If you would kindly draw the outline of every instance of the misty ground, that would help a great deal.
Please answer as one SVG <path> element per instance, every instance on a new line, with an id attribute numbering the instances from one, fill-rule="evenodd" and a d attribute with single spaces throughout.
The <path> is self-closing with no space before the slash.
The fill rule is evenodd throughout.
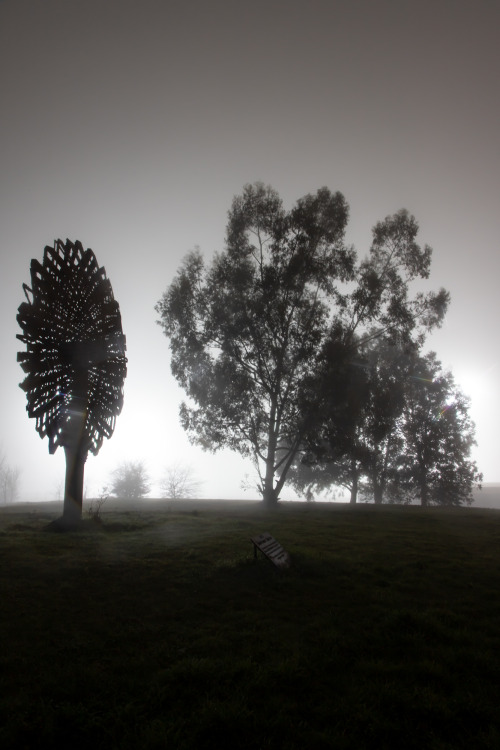
<path id="1" fill-rule="evenodd" d="M 61 503 L 0 510 L 1 677 L 0 708 L 5 720 L 0 729 L 1 748 L 61 747 L 128 750 L 162 748 L 334 748 L 344 750 L 403 747 L 407 750 L 467 750 L 500 747 L 500 727 L 497 700 L 500 684 L 500 512 L 479 508 L 455 509 L 358 505 L 285 503 L 273 512 L 265 512 L 259 503 L 240 501 L 150 501 L 132 509 L 116 500 L 104 506 L 101 523 L 87 522 L 79 533 L 51 534 L 44 529 L 60 513 Z M 268 530 L 291 555 L 292 568 L 283 574 L 260 555 L 255 560 L 250 537 Z"/>
<path id="2" fill-rule="evenodd" d="M 260 500 L 217 500 L 206 498 L 198 498 L 186 500 L 171 500 L 164 498 L 151 498 L 147 497 L 137 502 L 127 504 L 129 508 L 133 507 L 144 510 L 158 510 L 173 505 L 181 510 L 184 506 L 188 511 L 194 505 L 202 503 L 204 507 L 210 505 L 216 506 L 219 504 L 227 510 L 234 505 L 234 507 L 259 505 Z M 473 489 L 473 502 L 470 507 L 500 509 L 500 483 L 484 483 L 481 489 Z M 24 500 L 0 506 L 0 510 L 10 511 L 28 511 L 45 512 L 49 514 L 56 514 L 62 511 L 62 500 L 56 501 L 35 501 Z M 126 507 L 123 500 L 110 497 L 103 504 L 103 511 L 113 509 L 122 509 Z M 88 510 L 92 499 L 86 499 L 84 503 L 84 511 Z"/>
<path id="3" fill-rule="evenodd" d="M 493 508 L 500 509 L 500 484 L 494 483 L 484 483 L 481 490 L 474 490 L 473 494 L 474 498 L 473 508 L 474 507 Z"/>

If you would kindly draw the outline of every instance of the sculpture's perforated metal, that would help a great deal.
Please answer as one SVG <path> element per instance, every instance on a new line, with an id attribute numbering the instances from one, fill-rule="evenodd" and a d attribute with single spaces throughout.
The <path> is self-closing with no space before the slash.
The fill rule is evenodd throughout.
<path id="1" fill-rule="evenodd" d="M 27 376 L 20 386 L 26 393 L 28 415 L 36 420 L 36 428 L 41 437 L 48 437 L 50 454 L 61 446 L 84 462 L 89 451 L 96 456 L 105 438 L 112 436 L 116 419 L 122 408 L 124 379 L 126 375 L 125 338 L 122 331 L 120 311 L 104 268 L 99 266 L 92 249 L 85 250 L 80 242 L 56 240 L 53 247 L 46 245 L 42 264 L 34 258 L 31 263 L 31 285 L 23 284 L 26 300 L 19 306 L 17 320 L 23 332 L 17 336 L 26 346 L 26 351 L 18 353 L 18 360 Z"/>

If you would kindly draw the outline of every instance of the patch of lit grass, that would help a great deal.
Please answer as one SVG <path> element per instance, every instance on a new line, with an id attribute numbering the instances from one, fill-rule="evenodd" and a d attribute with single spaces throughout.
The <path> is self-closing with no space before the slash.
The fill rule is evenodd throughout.
<path id="1" fill-rule="evenodd" d="M 42 513 L 0 512 L 1 658 L 2 748 L 60 747 L 129 748 L 219 748 L 226 745 L 241 748 L 414 748 L 496 748 L 499 744 L 498 696 L 500 655 L 500 513 L 495 511 L 286 504 L 269 514 L 253 503 L 230 504 L 197 502 L 106 510 L 98 527 L 89 523 L 76 533 L 56 534 L 43 531 L 49 519 Z M 265 531 L 272 533 L 292 555 L 292 569 L 282 574 L 261 556 L 254 560 L 250 536 Z"/>

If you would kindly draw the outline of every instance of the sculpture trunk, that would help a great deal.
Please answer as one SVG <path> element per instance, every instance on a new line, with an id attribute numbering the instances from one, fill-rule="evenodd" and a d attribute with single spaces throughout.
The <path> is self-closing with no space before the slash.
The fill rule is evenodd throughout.
<path id="1" fill-rule="evenodd" d="M 73 385 L 74 394 L 69 406 L 71 414 L 70 425 L 71 432 L 64 447 L 66 460 L 65 490 L 62 521 L 64 526 L 73 526 L 79 523 L 82 516 L 84 469 L 88 452 L 85 434 L 85 425 L 87 413 L 88 370 L 84 368 L 75 368 Z"/>
<path id="2" fill-rule="evenodd" d="M 86 451 L 76 450 L 65 447 L 66 464 L 65 487 L 63 511 L 62 521 L 65 526 L 76 526 L 80 521 L 82 516 L 83 494 L 84 470 L 87 455 Z"/>

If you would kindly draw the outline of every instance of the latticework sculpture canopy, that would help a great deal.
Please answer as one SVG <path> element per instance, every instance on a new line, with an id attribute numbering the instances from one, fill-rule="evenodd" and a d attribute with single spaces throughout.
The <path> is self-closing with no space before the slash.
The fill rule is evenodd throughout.
<path id="1" fill-rule="evenodd" d="M 72 422 L 76 413 L 85 410 L 83 445 L 96 455 L 105 437 L 110 437 L 123 404 L 123 384 L 126 373 L 125 342 L 118 303 L 114 299 L 112 289 L 103 267 L 99 267 L 92 249 L 84 250 L 81 243 L 57 240 L 52 247 L 46 246 L 42 265 L 34 258 L 31 263 L 31 286 L 22 285 L 28 301 L 20 304 L 17 319 L 24 333 L 16 336 L 27 345 L 27 351 L 18 354 L 18 359 L 27 376 L 21 386 L 27 393 L 29 416 L 36 419 L 36 428 L 42 438 L 48 436 L 50 453 L 72 441 Z"/>
<path id="2" fill-rule="evenodd" d="M 27 410 L 30 417 L 36 419 L 36 428 L 41 437 L 48 437 L 50 454 L 61 446 L 84 462 L 88 451 L 97 454 L 105 437 L 111 436 L 123 404 L 123 384 L 126 373 L 125 340 L 122 330 L 120 311 L 103 267 L 99 267 L 92 249 L 84 250 L 82 243 L 57 240 L 52 247 L 46 245 L 42 264 L 34 258 L 31 263 L 31 286 L 23 285 L 27 301 L 19 306 L 17 320 L 23 331 L 18 337 L 26 346 L 26 351 L 18 353 L 18 359 L 27 376 L 20 385 L 27 395 Z"/>

